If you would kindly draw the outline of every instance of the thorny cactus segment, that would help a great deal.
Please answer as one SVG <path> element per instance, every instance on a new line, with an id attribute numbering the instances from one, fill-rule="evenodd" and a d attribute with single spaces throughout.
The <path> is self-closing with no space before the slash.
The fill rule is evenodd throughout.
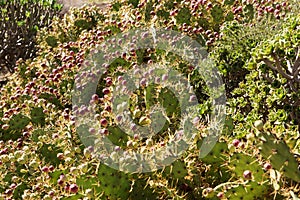
<path id="1" fill-rule="evenodd" d="M 283 175 L 287 177 L 292 179 L 297 182 L 300 182 L 300 175 L 299 164 L 292 153 L 290 152 L 290 148 L 286 145 L 284 141 L 278 139 L 273 135 L 270 133 L 261 132 L 261 142 L 262 140 L 261 149 L 261 153 L 264 158 L 270 160 L 271 163 L 274 168 L 279 171 L 283 173 Z"/>

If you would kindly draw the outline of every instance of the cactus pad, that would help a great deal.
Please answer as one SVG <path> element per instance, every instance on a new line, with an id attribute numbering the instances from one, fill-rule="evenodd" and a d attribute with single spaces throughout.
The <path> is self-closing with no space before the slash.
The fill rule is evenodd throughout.
<path id="1" fill-rule="evenodd" d="M 261 185 L 256 182 L 251 181 L 245 185 L 240 185 L 237 187 L 230 188 L 230 189 L 225 192 L 224 192 L 226 197 L 231 200 L 254 200 L 264 199 L 263 197 L 267 190 L 266 186 Z"/>
<path id="2" fill-rule="evenodd" d="M 100 187 L 105 194 L 109 199 L 128 199 L 131 185 L 131 182 L 126 174 L 111 168 L 103 164 L 100 164 L 98 170 L 98 176 L 100 183 Z"/>
<path id="3" fill-rule="evenodd" d="M 32 108 L 30 116 L 31 118 L 31 122 L 34 124 L 44 126 L 45 124 L 45 114 L 43 112 L 43 108 L 39 107 L 35 107 L 37 108 Z"/>
<path id="4" fill-rule="evenodd" d="M 41 157 L 41 159 L 45 159 L 45 161 L 51 163 L 53 165 L 57 166 L 60 162 L 61 161 L 57 158 L 57 154 L 62 152 L 59 148 L 53 145 L 48 144 L 44 144 L 37 152 Z"/>
<path id="5" fill-rule="evenodd" d="M 272 134 L 262 133 L 262 136 L 261 153 L 264 158 L 270 160 L 272 165 L 276 170 L 281 171 L 282 171 L 285 176 L 295 181 L 300 182 L 300 172 L 298 168 L 298 163 L 291 152 L 290 151 L 289 147 L 282 141 L 276 138 Z"/>
<path id="6" fill-rule="evenodd" d="M 225 159 L 225 154 L 224 154 L 228 149 L 228 147 L 226 143 L 224 142 L 217 142 L 213 148 L 207 156 L 203 158 L 201 158 L 201 161 L 208 164 L 220 163 L 224 161 Z M 198 144 L 198 149 L 201 145 L 201 140 Z"/>
<path id="7" fill-rule="evenodd" d="M 228 164 L 228 167 L 235 173 L 237 177 L 243 177 L 243 174 L 245 170 L 247 170 L 251 171 L 253 178 L 258 182 L 262 182 L 265 176 L 264 177 L 264 172 L 260 164 L 259 164 L 257 159 L 251 156 L 240 153 L 235 153 L 237 154 L 232 155 Z"/>
<path id="8" fill-rule="evenodd" d="M 133 200 L 138 199 L 143 199 L 147 200 L 158 199 L 158 194 L 154 192 L 154 190 L 150 188 L 150 187 L 146 185 L 146 181 L 139 179 L 134 183 L 132 191 L 131 190 L 129 199 Z"/>

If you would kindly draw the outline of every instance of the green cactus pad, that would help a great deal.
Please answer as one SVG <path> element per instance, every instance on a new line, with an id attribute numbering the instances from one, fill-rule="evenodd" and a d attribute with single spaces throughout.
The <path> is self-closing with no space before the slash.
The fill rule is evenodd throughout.
<path id="1" fill-rule="evenodd" d="M 31 118 L 31 122 L 36 125 L 39 125 L 44 126 L 45 124 L 45 114 L 43 112 L 43 108 L 39 107 L 35 107 L 37 108 L 32 108 L 30 116 Z"/>
<path id="2" fill-rule="evenodd" d="M 184 179 L 184 177 L 188 175 L 188 170 L 187 172 L 186 164 L 182 161 L 179 160 L 175 161 L 172 165 L 171 170 L 171 174 L 174 179 Z"/>
<path id="3" fill-rule="evenodd" d="M 58 44 L 57 40 L 55 36 L 48 36 L 45 40 L 49 46 L 54 47 L 56 47 Z"/>
<path id="4" fill-rule="evenodd" d="M 148 85 L 145 90 L 145 97 L 146 109 L 148 109 L 149 110 L 151 106 L 155 105 L 157 103 L 156 99 L 154 95 L 155 93 L 155 87 L 157 87 L 153 84 L 149 85 Z"/>
<path id="5" fill-rule="evenodd" d="M 234 187 L 224 192 L 226 197 L 231 200 L 254 200 L 265 199 L 263 198 L 267 191 L 267 186 L 258 184 L 257 182 L 252 182 L 252 181 L 250 182 L 244 186 L 245 185 L 239 185 L 238 187 Z"/>
<path id="6" fill-rule="evenodd" d="M 80 177 L 76 179 L 76 184 L 77 184 L 79 188 L 86 190 L 87 189 L 92 189 L 92 188 L 96 190 L 96 191 L 99 190 L 100 185 L 99 182 L 98 178 L 94 176 L 90 175 L 84 175 L 80 176 Z"/>
<path id="7" fill-rule="evenodd" d="M 43 94 L 40 94 L 39 98 L 45 99 L 46 100 L 51 103 L 60 108 L 64 108 L 63 107 L 61 103 L 56 97 L 55 95 L 46 93 L 41 93 Z"/>
<path id="8" fill-rule="evenodd" d="M 264 181 L 266 175 L 262 168 L 257 159 L 251 156 L 241 153 L 237 153 L 233 155 L 232 155 L 229 161 L 228 166 L 230 169 L 230 170 L 234 172 L 237 177 L 243 177 L 243 175 L 244 171 L 248 170 L 251 171 L 253 178 L 254 176 L 255 181 L 260 182 Z"/>
<path id="9" fill-rule="evenodd" d="M 21 199 L 22 197 L 23 191 L 30 188 L 29 187 L 26 183 L 22 183 L 19 185 L 14 189 L 13 196 L 14 199 Z"/>
<path id="10" fill-rule="evenodd" d="M 15 130 L 21 130 L 23 129 L 29 124 L 30 120 L 27 116 L 20 114 L 16 114 L 18 115 L 14 115 L 11 119 L 9 123 L 10 129 Z"/>
<path id="11" fill-rule="evenodd" d="M 245 6 L 244 11 L 245 16 L 247 21 L 249 21 L 253 20 L 254 16 L 254 9 L 253 5 L 249 4 Z"/>
<path id="12" fill-rule="evenodd" d="M 37 152 L 38 155 L 40 155 L 41 159 L 45 159 L 45 161 L 50 163 L 51 164 L 55 166 L 59 165 L 61 161 L 57 158 L 57 154 L 62 152 L 59 148 L 53 145 L 48 144 L 44 144 Z"/>
<path id="13" fill-rule="evenodd" d="M 124 173 L 111 168 L 103 164 L 100 164 L 98 170 L 98 178 L 100 182 L 100 187 L 101 189 L 109 199 L 128 199 L 131 186 L 131 181 L 130 181 L 128 176 Z"/>
<path id="14" fill-rule="evenodd" d="M 229 11 L 231 12 L 228 12 L 225 18 L 226 21 L 232 21 L 234 19 L 234 15 L 233 12 Z"/>
<path id="15" fill-rule="evenodd" d="M 208 164 L 220 163 L 227 159 L 225 159 L 225 154 L 224 154 L 228 149 L 228 145 L 224 142 L 217 142 L 213 148 L 208 155 L 203 158 L 201 158 L 201 161 Z M 202 141 L 199 141 L 197 145 L 198 145 L 198 148 L 200 148 L 202 144 Z M 201 155 L 201 152 L 200 153 Z"/>
<path id="16" fill-rule="evenodd" d="M 9 129 L 7 130 L 1 130 L 0 135 L 0 139 L 4 141 L 11 140 L 16 140 L 22 136 L 22 130 L 29 124 L 30 120 L 27 116 L 20 114 L 16 114 L 18 115 L 14 115 L 9 122 Z M 0 125 L 2 124 L 0 121 Z"/>
<path id="17" fill-rule="evenodd" d="M 262 135 L 261 139 L 262 141 L 261 148 L 261 152 L 262 156 L 266 159 L 269 159 L 273 167 L 274 168 L 279 171 L 282 171 L 285 176 L 295 181 L 300 182 L 300 172 L 298 168 L 298 163 L 296 159 L 294 157 L 286 143 L 281 140 L 279 140 L 274 136 L 270 134 L 265 133 L 261 133 Z"/>
<path id="18" fill-rule="evenodd" d="M 130 193 L 129 199 L 132 200 L 140 199 L 147 200 L 151 200 L 158 199 L 159 195 L 152 189 L 148 186 L 145 184 L 147 184 L 145 180 L 137 179 L 133 186 L 132 191 Z"/>
<path id="19" fill-rule="evenodd" d="M 226 5 L 233 5 L 235 1 L 233 0 L 225 0 L 224 3 Z"/>
<path id="20" fill-rule="evenodd" d="M 180 112 L 179 103 L 176 97 L 172 92 L 167 89 L 163 88 L 161 91 L 161 93 L 159 95 L 159 100 L 161 104 L 162 104 L 165 109 L 166 113 L 167 113 L 168 117 L 172 117 L 174 115 L 172 114 L 180 115 Z"/>
<path id="21" fill-rule="evenodd" d="M 94 25 L 92 21 L 88 21 L 85 19 L 79 19 L 75 21 L 74 24 L 75 26 L 81 29 L 90 29 Z"/>
<path id="22" fill-rule="evenodd" d="M 177 23 L 180 24 L 187 23 L 185 24 L 190 24 L 190 22 L 191 14 L 189 9 L 185 7 L 181 8 L 183 9 L 180 9 L 176 17 Z"/>
<path id="23" fill-rule="evenodd" d="M 223 130 L 224 135 L 228 135 L 232 134 L 232 133 L 234 129 L 233 119 L 229 116 L 226 116 L 225 122 Z"/>
<path id="24" fill-rule="evenodd" d="M 212 14 L 213 19 L 217 24 L 221 23 L 221 22 L 224 18 L 224 12 L 222 8 L 219 6 L 217 5 L 213 7 L 211 11 L 211 16 Z"/>
<path id="25" fill-rule="evenodd" d="M 81 194 L 75 194 L 67 197 L 62 198 L 62 200 L 77 200 L 82 198 L 83 197 L 85 196 Z"/>
<path id="26" fill-rule="evenodd" d="M 121 147 L 122 148 L 126 148 L 127 146 L 127 140 L 128 142 L 127 134 L 123 131 L 117 126 L 113 126 L 115 127 L 108 127 L 108 129 L 110 133 L 107 137 L 112 143 L 116 145 Z"/>
<path id="27" fill-rule="evenodd" d="M 219 165 L 222 163 L 214 163 L 216 164 L 212 164 L 210 168 L 206 173 L 205 171 L 205 180 L 211 184 L 213 186 L 215 186 L 222 183 L 227 182 L 232 176 L 232 174 L 224 167 Z M 195 177 L 193 181 L 194 183 L 195 181 Z M 198 177 L 199 179 L 201 178 L 199 177 Z"/>
<path id="28" fill-rule="evenodd" d="M 184 179 L 184 177 L 188 175 L 188 171 L 184 162 L 185 161 L 178 160 L 174 162 L 173 161 L 172 165 L 166 167 L 163 172 L 163 176 L 168 177 L 169 177 L 176 180 L 179 179 Z"/>

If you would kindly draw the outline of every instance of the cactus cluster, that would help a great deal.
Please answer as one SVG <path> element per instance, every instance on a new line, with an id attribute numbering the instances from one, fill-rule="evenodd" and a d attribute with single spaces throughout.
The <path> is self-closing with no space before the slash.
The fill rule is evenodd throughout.
<path id="1" fill-rule="evenodd" d="M 284 1 L 220 1 L 216 0 L 182 1 L 165 0 L 159 1 L 127 0 L 114 0 L 106 11 L 92 6 L 72 9 L 61 18 L 55 18 L 50 26 L 37 33 L 38 50 L 36 58 L 19 60 L 7 84 L 1 88 L 0 115 L 0 199 L 204 199 L 296 199 L 299 194 L 299 156 L 299 130 L 292 114 L 297 114 L 296 84 L 290 84 L 294 79 L 287 80 L 274 70 L 270 71 L 256 56 L 258 50 L 254 48 L 263 41 L 266 50 L 273 37 L 279 43 L 280 39 L 286 39 L 287 52 L 276 49 L 275 53 L 298 63 L 297 49 L 299 30 L 298 15 L 288 10 L 295 5 Z M 229 80 L 235 73 L 242 75 L 226 82 L 225 88 L 213 88 L 217 75 L 209 72 L 208 63 L 194 61 L 211 55 L 225 80 Z M 224 123 L 224 127 L 213 127 L 210 113 L 216 112 L 213 105 L 225 103 L 221 93 L 226 93 L 228 100 L 226 106 L 227 116 L 219 120 Z M 275 34 L 276 28 L 265 36 L 260 28 L 267 20 L 273 25 L 284 23 L 285 37 Z M 186 37 L 198 42 L 204 48 L 196 48 Z M 219 137 L 209 137 L 212 131 L 220 131 Z M 283 67 L 288 68 L 289 63 L 282 60 Z M 230 52 L 226 51 L 227 47 L 237 47 Z M 241 34 L 245 26 L 245 36 L 236 38 Z M 274 82 L 270 83 L 262 77 L 270 78 Z M 182 34 L 165 34 L 172 31 Z M 151 42 L 157 46 L 148 46 Z M 293 102 L 292 108 L 287 102 Z M 218 91 L 211 92 L 211 87 Z"/>

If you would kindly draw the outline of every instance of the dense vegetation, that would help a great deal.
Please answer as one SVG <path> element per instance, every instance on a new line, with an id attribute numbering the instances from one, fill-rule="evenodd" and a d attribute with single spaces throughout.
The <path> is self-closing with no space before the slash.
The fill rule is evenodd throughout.
<path id="1" fill-rule="evenodd" d="M 0 43 L 0 72 L 2 68 L 7 68 L 8 71 L 12 72 L 14 67 L 17 60 L 21 58 L 26 59 L 34 57 L 36 51 L 35 47 L 36 43 L 35 38 L 37 32 L 39 28 L 45 27 L 49 25 L 53 16 L 57 15 L 62 5 L 56 4 L 55 1 L 43 0 L 38 1 L 32 0 L 19 1 L 9 0 L 1 0 L 0 3 L 1 12 L 0 13 L 0 34 L 1 38 Z"/>
<path id="2" fill-rule="evenodd" d="M 104 11 L 96 7 L 75 8 L 63 17 L 53 17 L 51 25 L 38 30 L 35 38 L 37 53 L 30 58 L 24 57 L 6 67 L 16 66 L 7 83 L 1 88 L 0 113 L 0 191 L 2 199 L 206 199 L 299 199 L 300 193 L 300 105 L 300 27 L 299 2 L 293 1 L 249 0 L 245 1 L 221 0 L 185 0 L 181 1 L 165 0 L 160 1 L 116 0 Z M 124 112 L 123 104 L 114 105 L 113 96 L 121 85 L 126 85 L 125 75 L 133 70 L 137 75 L 142 65 L 146 70 L 155 64 L 166 65 L 179 72 L 190 82 L 199 103 L 196 116 L 191 115 L 195 128 L 193 141 L 182 155 L 169 166 L 148 173 L 127 173 L 112 168 L 100 162 L 93 145 L 100 138 L 108 138 L 116 146 L 106 162 L 121 161 L 118 152 L 122 149 L 143 153 L 156 151 L 174 142 L 174 138 L 179 135 L 180 120 L 183 114 L 180 108 L 180 102 L 171 91 L 162 87 L 171 75 L 157 69 L 162 81 L 147 85 L 145 81 L 140 83 L 141 87 L 130 94 L 128 111 L 136 124 L 151 128 L 150 107 L 158 103 L 164 107 L 163 122 L 158 133 L 146 139 L 135 134 L 135 127 L 130 127 L 132 134 L 127 134 L 118 126 L 122 118 L 116 111 Z M 213 101 L 205 77 L 198 68 L 186 61 L 185 56 L 179 56 L 165 49 L 154 48 L 134 49 L 136 43 L 153 38 L 145 34 L 129 36 L 123 40 L 106 40 L 137 28 L 150 28 L 180 32 L 203 46 L 219 71 L 225 86 L 223 91 L 226 97 L 226 113 L 225 124 L 216 144 L 207 156 L 199 158 L 201 145 L 211 129 L 209 115 L 213 109 Z M 91 107 L 96 110 L 92 117 L 98 122 L 99 130 L 85 126 L 77 126 L 78 117 L 85 117 Z M 124 53 L 115 46 L 104 46 L 117 42 L 121 44 L 127 41 L 133 48 Z M 82 92 L 91 80 L 98 82 L 91 96 Z M 81 99 L 80 105 L 74 105 L 75 92 L 88 97 L 88 103 Z M 93 57 L 99 48 L 110 53 L 101 55 L 103 59 Z M 90 58 L 96 59 L 97 70 L 89 66 Z M 93 138 L 89 140 L 82 137 L 85 133 Z M 155 72 L 146 71 L 148 76 Z M 94 78 L 101 75 L 100 81 Z M 189 97 L 189 102 L 196 99 Z"/>

